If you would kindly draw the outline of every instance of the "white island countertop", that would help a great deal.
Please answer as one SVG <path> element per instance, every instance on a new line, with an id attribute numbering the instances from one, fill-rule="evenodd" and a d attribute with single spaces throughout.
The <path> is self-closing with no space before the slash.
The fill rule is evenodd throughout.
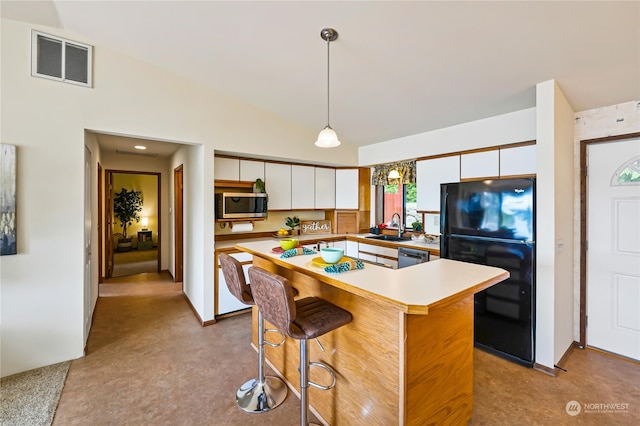
<path id="1" fill-rule="evenodd" d="M 282 267 L 309 275 L 320 281 L 366 298 L 391 305 L 408 314 L 428 314 L 430 308 L 446 305 L 476 293 L 508 278 L 510 273 L 500 268 L 492 267 L 445 259 L 440 259 L 396 270 L 366 263 L 363 269 L 349 271 L 337 274 L 327 273 L 323 269 L 312 264 L 311 260 L 321 254 L 296 256 L 291 258 L 280 258 L 280 254 L 273 253 L 274 240 L 267 241 L 237 242 L 235 248 L 266 259 Z"/>

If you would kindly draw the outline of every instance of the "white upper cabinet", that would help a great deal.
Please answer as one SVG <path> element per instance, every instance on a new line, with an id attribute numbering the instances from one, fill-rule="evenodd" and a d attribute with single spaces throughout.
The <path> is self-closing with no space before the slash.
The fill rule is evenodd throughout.
<path id="1" fill-rule="evenodd" d="M 335 172 L 335 180 L 336 196 L 335 209 L 358 209 L 359 195 L 358 187 L 359 187 L 359 169 L 337 169 Z"/>
<path id="2" fill-rule="evenodd" d="M 240 177 L 240 159 L 234 158 L 214 157 L 214 180 L 229 180 L 238 181 Z"/>
<path id="3" fill-rule="evenodd" d="M 460 174 L 460 179 L 469 179 L 493 177 L 497 177 L 500 175 L 499 162 L 499 150 L 495 149 L 495 150 L 476 152 L 466 154 L 462 154 L 460 160 L 461 165 Z"/>
<path id="4" fill-rule="evenodd" d="M 316 209 L 334 209 L 336 205 L 336 174 L 335 169 L 328 168 L 316 167 L 315 170 L 315 202 L 314 204 Z"/>
<path id="5" fill-rule="evenodd" d="M 270 163 L 265 163 L 265 186 L 269 197 L 268 206 L 268 210 L 291 210 L 292 191 L 291 178 L 292 165 L 288 164 Z"/>
<path id="6" fill-rule="evenodd" d="M 532 175 L 537 173 L 536 158 L 536 145 L 526 145 L 517 147 L 500 149 L 500 176 Z"/>
<path id="7" fill-rule="evenodd" d="M 291 165 L 291 209 L 313 209 L 315 202 L 314 198 L 315 190 L 315 167 L 309 166 Z"/>
<path id="8" fill-rule="evenodd" d="M 246 160 L 240 160 L 239 167 L 240 169 L 239 173 L 241 181 L 252 181 L 254 182 L 258 179 L 265 180 L 265 166 L 264 162 L 260 161 Z"/>
<path id="9" fill-rule="evenodd" d="M 417 211 L 440 211 L 440 184 L 445 183 L 460 182 L 460 156 L 456 155 L 418 161 L 416 163 Z"/>

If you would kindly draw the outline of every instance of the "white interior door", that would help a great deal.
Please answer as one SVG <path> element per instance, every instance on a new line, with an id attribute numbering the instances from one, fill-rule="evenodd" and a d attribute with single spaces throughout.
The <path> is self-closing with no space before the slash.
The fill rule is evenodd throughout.
<path id="1" fill-rule="evenodd" d="M 640 139 L 622 141 L 589 145 L 588 151 L 588 196 L 587 309 L 587 345 L 595 347 L 640 361 L 640 181 L 635 181 L 640 173 Z"/>

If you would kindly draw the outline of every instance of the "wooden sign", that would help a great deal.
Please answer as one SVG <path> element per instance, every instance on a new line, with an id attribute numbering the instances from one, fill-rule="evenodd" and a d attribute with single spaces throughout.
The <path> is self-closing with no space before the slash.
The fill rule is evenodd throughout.
<path id="1" fill-rule="evenodd" d="M 301 234 L 326 234 L 332 232 L 331 224 L 331 220 L 316 220 L 312 221 L 301 221 L 300 226 Z"/>

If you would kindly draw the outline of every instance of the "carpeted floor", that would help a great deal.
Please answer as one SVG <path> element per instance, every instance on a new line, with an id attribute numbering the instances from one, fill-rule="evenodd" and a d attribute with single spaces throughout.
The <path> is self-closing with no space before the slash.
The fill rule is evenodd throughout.
<path id="1" fill-rule="evenodd" d="M 54 416 L 71 362 L 67 361 L 61 363 L 9 376 L 1 379 L 0 404 L 0 424 L 4 426 L 19 426 L 52 425 Z"/>
<path id="2" fill-rule="evenodd" d="M 157 272 L 158 266 L 158 256 L 157 249 L 150 250 L 133 250 L 126 252 L 114 252 L 114 267 L 112 277 L 120 277 L 133 275 L 142 273 Z"/>

